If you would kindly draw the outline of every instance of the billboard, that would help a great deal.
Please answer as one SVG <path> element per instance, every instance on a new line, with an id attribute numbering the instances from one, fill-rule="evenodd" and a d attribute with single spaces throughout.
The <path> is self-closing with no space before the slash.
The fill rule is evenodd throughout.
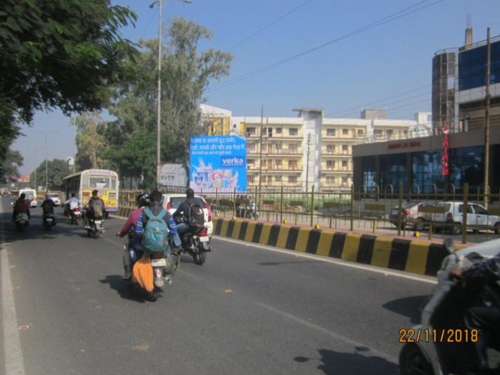
<path id="1" fill-rule="evenodd" d="M 30 181 L 30 175 L 21 175 L 20 180 L 19 178 L 18 182 L 29 183 Z"/>
<path id="2" fill-rule="evenodd" d="M 189 185 L 189 170 L 187 166 L 183 164 L 165 164 L 161 167 L 160 174 L 160 185 L 164 187 L 172 187 L 187 188 Z"/>
<path id="3" fill-rule="evenodd" d="M 203 192 L 213 192 L 217 189 L 222 192 L 227 191 L 233 192 L 235 190 L 241 192 L 245 192 L 247 188 L 246 149 L 246 139 L 238 136 L 200 136 L 191 138 L 190 147 L 190 187 L 197 192 L 203 190 Z"/>

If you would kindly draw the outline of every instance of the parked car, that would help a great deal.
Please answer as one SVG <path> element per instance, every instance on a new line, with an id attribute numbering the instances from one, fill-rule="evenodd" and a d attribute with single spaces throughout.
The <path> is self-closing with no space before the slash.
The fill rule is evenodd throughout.
<path id="1" fill-rule="evenodd" d="M 61 204 L 59 194 L 55 193 L 48 193 L 49 198 L 53 201 L 56 207 L 60 206 Z"/>
<path id="2" fill-rule="evenodd" d="M 484 206 L 474 203 L 467 203 L 467 226 L 472 226 L 475 231 L 479 231 L 483 227 L 492 227 L 496 234 L 500 234 L 500 217 L 497 215 L 489 215 L 487 210 Z M 433 206 L 436 207 L 443 207 L 443 213 L 431 213 L 431 219 L 434 223 L 463 224 L 464 204 L 463 202 L 439 202 Z M 452 227 L 448 227 L 452 234 L 461 234 L 462 230 L 461 226 L 457 225 Z M 434 224 L 438 226 L 440 224 Z"/>
<path id="3" fill-rule="evenodd" d="M 172 216 L 183 201 L 187 200 L 185 194 L 163 194 L 164 199 L 163 206 Z M 213 236 L 213 228 L 212 215 L 210 207 L 204 198 L 199 196 L 195 196 L 194 198 L 197 204 L 202 207 L 205 215 L 205 224 L 207 227 L 207 232 L 208 236 Z"/>
<path id="4" fill-rule="evenodd" d="M 430 219 L 429 214 L 419 212 L 419 208 L 423 206 L 431 206 L 433 203 L 421 202 L 404 203 L 401 212 L 402 229 L 407 227 L 409 225 L 415 230 L 420 231 L 424 229 L 425 225 L 425 221 L 428 221 Z M 400 208 L 396 207 L 391 210 L 391 212 L 389 216 L 389 220 L 393 225 L 398 226 L 398 221 L 399 209 Z"/>

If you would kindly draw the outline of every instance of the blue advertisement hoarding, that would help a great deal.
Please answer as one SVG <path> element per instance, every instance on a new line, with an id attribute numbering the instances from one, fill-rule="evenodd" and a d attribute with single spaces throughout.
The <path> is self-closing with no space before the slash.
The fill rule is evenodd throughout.
<path id="1" fill-rule="evenodd" d="M 231 191 L 245 192 L 247 188 L 246 153 L 246 139 L 236 136 L 200 136 L 191 138 L 190 147 L 190 187 L 197 192 L 201 191 L 208 192 L 218 189 L 222 192 L 227 191 Z"/>

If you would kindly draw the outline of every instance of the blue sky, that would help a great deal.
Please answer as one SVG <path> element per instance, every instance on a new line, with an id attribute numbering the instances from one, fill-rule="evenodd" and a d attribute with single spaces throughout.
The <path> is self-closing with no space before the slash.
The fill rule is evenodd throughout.
<path id="1" fill-rule="evenodd" d="M 295 116 L 291 109 L 299 107 L 319 107 L 335 117 L 359 117 L 360 111 L 364 106 L 386 108 L 390 118 L 413 119 L 414 113 L 420 110 L 431 111 L 431 67 L 433 54 L 441 49 L 461 46 L 464 41 L 467 13 L 471 14 L 475 41 L 486 39 L 486 27 L 491 26 L 493 36 L 500 35 L 500 0 L 445 0 L 435 5 L 333 44 L 258 75 L 225 87 L 215 85 L 206 94 L 208 104 L 232 110 L 235 115 L 260 115 L 260 106 L 264 105 L 264 116 Z M 164 21 L 181 16 L 203 25 L 214 32 L 214 38 L 201 46 L 225 50 L 301 5 L 300 9 L 230 51 L 235 55 L 230 76 L 221 82 L 244 75 L 342 36 L 418 3 L 423 0 L 192 0 L 193 4 L 186 4 L 181 1 L 169 1 L 164 7 Z M 19 138 L 13 146 L 26 158 L 22 173 L 29 173 L 45 158 L 44 136 L 34 130 L 58 131 L 48 136 L 48 159 L 65 158 L 73 153 L 73 129 L 69 124 L 69 119 L 56 110 L 37 114 L 31 127 L 23 127 L 24 137 Z M 158 14 L 148 7 L 153 0 L 111 0 L 115 4 L 128 6 L 138 14 L 139 19 L 135 27 L 123 29 L 123 36 L 136 42 L 139 38 L 157 38 Z M 427 0 L 422 6 L 433 3 L 438 0 Z"/>

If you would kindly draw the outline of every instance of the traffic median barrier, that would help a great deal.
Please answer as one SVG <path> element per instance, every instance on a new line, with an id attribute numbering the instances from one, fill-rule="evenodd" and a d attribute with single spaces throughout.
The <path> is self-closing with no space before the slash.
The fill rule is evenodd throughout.
<path id="1" fill-rule="evenodd" d="M 280 224 L 273 224 L 221 218 L 215 218 L 214 223 L 214 234 L 218 236 L 305 253 L 340 259 L 357 263 L 431 276 L 436 276 L 443 260 L 448 254 L 443 245 L 415 239 L 411 240 L 356 233 L 348 233 Z"/>

